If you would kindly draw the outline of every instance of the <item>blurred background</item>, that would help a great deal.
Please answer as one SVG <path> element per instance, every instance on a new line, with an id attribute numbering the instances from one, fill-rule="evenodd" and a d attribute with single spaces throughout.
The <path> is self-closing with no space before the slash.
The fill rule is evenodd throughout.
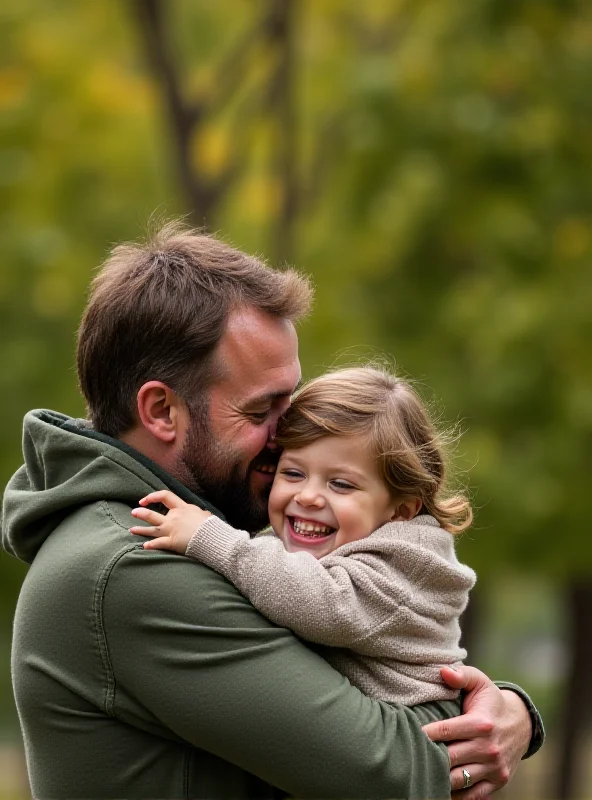
<path id="1" fill-rule="evenodd" d="M 50 407 L 75 416 L 84 414 L 73 367 L 76 330 L 90 278 L 115 242 L 139 238 L 159 221 L 178 214 L 278 266 L 289 261 L 313 276 L 318 289 L 314 316 L 300 330 L 302 360 L 306 378 L 337 362 L 388 353 L 402 373 L 413 376 L 442 419 L 459 423 L 464 431 L 455 462 L 478 507 L 475 527 L 459 543 L 460 556 L 478 570 L 479 582 L 463 627 L 470 661 L 494 677 L 517 681 L 529 691 L 544 715 L 550 739 L 542 753 L 523 765 L 504 798 L 592 798 L 592 555 L 588 501 L 592 445 L 592 4 L 584 0 L 114 0 L 3 0 L 0 15 L 0 486 L 20 464 L 20 419 L 31 407 Z M 10 623 L 25 567 L 2 552 L 0 562 L 0 800 L 19 800 L 28 794 L 9 671 Z"/>

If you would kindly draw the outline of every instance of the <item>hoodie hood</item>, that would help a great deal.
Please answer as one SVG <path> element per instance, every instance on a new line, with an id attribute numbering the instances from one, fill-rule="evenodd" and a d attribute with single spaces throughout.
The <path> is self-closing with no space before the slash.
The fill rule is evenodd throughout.
<path id="1" fill-rule="evenodd" d="M 102 500 L 120 502 L 135 507 L 141 497 L 152 491 L 168 488 L 188 502 L 196 504 L 223 518 L 218 510 L 195 495 L 152 461 L 124 443 L 94 431 L 85 420 L 77 420 L 51 410 L 35 410 L 24 417 L 23 436 L 24 464 L 8 482 L 3 501 L 1 528 L 2 544 L 6 551 L 27 563 L 31 563 L 45 540 L 62 520 L 76 508 Z"/>

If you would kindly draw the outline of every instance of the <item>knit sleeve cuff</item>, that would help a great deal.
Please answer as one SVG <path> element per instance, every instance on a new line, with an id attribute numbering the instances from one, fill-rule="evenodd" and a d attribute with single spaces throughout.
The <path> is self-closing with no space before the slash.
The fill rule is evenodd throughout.
<path id="1" fill-rule="evenodd" d="M 203 563 L 228 577 L 232 564 L 234 551 L 237 545 L 250 541 L 250 535 L 246 532 L 235 529 L 216 516 L 212 515 L 203 523 L 199 527 L 193 535 L 187 547 L 185 555 Z"/>
<path id="2" fill-rule="evenodd" d="M 529 746 L 522 760 L 529 758 L 539 750 L 545 741 L 546 735 L 542 718 L 539 712 L 528 694 L 519 686 L 512 683 L 500 681 L 495 681 L 495 684 L 501 689 L 513 691 L 518 694 L 525 704 L 531 719 L 532 727 L 532 734 Z"/>

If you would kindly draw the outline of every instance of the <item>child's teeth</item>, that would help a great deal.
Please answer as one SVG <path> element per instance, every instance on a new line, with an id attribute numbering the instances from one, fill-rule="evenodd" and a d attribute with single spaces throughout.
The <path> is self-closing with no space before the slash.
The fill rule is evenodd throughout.
<path id="1" fill-rule="evenodd" d="M 297 520 L 294 519 L 293 526 L 296 533 L 314 536 L 324 536 L 332 531 L 332 528 L 327 526 L 317 525 Z"/>

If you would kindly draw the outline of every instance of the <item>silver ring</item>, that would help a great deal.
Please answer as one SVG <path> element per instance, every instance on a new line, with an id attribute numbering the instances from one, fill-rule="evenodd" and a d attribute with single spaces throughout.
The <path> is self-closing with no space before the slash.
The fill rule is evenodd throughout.
<path id="1" fill-rule="evenodd" d="M 471 783 L 471 776 L 469 771 L 465 768 L 462 769 L 463 779 L 463 789 L 470 787 Z"/>

